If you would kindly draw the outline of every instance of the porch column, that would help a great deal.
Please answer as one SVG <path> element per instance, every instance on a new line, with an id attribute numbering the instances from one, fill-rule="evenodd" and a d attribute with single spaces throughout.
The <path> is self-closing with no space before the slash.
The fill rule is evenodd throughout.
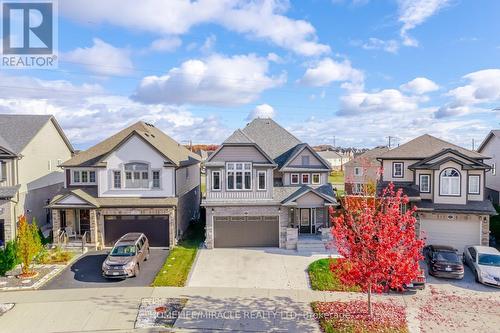
<path id="1" fill-rule="evenodd" d="M 57 209 L 51 209 L 52 219 L 53 240 L 53 242 L 56 241 L 57 235 L 59 234 L 61 226 L 60 217 L 60 211 Z"/>
<path id="2" fill-rule="evenodd" d="M 91 243 L 93 243 L 97 245 L 98 241 L 98 233 L 97 214 L 97 210 L 95 209 L 91 209 L 89 210 L 90 224 L 90 231 Z"/>

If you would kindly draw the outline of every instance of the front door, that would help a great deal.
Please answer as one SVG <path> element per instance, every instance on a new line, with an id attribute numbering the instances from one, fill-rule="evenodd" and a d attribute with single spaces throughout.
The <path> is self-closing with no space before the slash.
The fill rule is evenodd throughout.
<path id="1" fill-rule="evenodd" d="M 311 233 L 311 218 L 310 209 L 308 208 L 303 208 L 301 209 L 300 210 L 300 233 Z"/>
<path id="2" fill-rule="evenodd" d="M 80 234 L 83 235 L 86 231 L 90 232 L 90 210 L 86 209 L 82 210 L 79 210 L 80 231 Z"/>

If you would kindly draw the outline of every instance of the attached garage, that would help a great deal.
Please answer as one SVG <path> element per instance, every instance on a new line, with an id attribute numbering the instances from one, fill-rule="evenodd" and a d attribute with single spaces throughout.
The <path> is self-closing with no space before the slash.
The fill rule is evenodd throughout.
<path id="1" fill-rule="evenodd" d="M 169 216 L 157 215 L 108 215 L 104 217 L 104 236 L 106 246 L 111 246 L 122 236 L 127 233 L 134 232 L 140 232 L 145 234 L 149 241 L 150 246 L 165 247 L 169 247 Z"/>
<path id="2" fill-rule="evenodd" d="M 426 239 L 426 244 L 443 245 L 453 246 L 461 253 L 467 245 L 481 245 L 481 223 L 477 220 L 466 220 L 458 218 L 458 219 L 441 220 L 433 219 L 422 219 L 420 222 L 421 237 L 425 235 Z"/>
<path id="3" fill-rule="evenodd" d="M 214 216 L 214 248 L 240 247 L 279 247 L 279 220 L 278 216 Z"/>

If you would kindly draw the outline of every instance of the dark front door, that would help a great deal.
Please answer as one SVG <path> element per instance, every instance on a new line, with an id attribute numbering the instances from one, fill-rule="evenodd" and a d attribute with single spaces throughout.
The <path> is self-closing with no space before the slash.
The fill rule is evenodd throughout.
<path id="1" fill-rule="evenodd" d="M 80 230 L 80 234 L 83 235 L 86 231 L 90 232 L 90 210 L 84 209 L 86 210 L 80 210 L 79 212 Z"/>
<path id="2" fill-rule="evenodd" d="M 312 232 L 311 223 L 311 218 L 310 209 L 308 208 L 301 208 L 300 211 L 300 233 L 310 233 Z"/>
<path id="3" fill-rule="evenodd" d="M 4 223 L 4 220 L 2 219 L 0 219 L 0 246 L 4 245 L 5 241 Z"/>
<path id="4" fill-rule="evenodd" d="M 110 216 L 108 215 L 104 217 L 104 236 L 106 246 L 113 246 L 116 241 L 124 235 L 128 233 L 144 233 L 148 239 L 150 246 L 165 247 L 169 246 L 169 216 L 157 215 L 116 215 Z"/>

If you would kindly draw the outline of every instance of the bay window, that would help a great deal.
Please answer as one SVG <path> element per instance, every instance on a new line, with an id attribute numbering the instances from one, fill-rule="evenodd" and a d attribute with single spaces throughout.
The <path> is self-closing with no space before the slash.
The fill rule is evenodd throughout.
<path id="1" fill-rule="evenodd" d="M 226 168 L 227 178 L 227 190 L 251 190 L 251 178 L 252 170 L 251 163 L 237 162 L 231 162 L 227 164 Z"/>
<path id="2" fill-rule="evenodd" d="M 440 195 L 447 196 L 460 196 L 460 175 L 458 171 L 451 168 L 449 168 L 442 171 L 440 177 Z"/>
<path id="3" fill-rule="evenodd" d="M 129 163 L 125 165 L 125 188 L 149 188 L 149 169 L 148 164 L 144 163 Z"/>
<path id="4" fill-rule="evenodd" d="M 421 174 L 419 177 L 419 182 L 420 192 L 425 193 L 430 193 L 430 175 L 426 174 Z"/>
<path id="5" fill-rule="evenodd" d="M 480 194 L 480 176 L 478 175 L 469 175 L 468 182 L 468 193 L 471 194 Z"/>

